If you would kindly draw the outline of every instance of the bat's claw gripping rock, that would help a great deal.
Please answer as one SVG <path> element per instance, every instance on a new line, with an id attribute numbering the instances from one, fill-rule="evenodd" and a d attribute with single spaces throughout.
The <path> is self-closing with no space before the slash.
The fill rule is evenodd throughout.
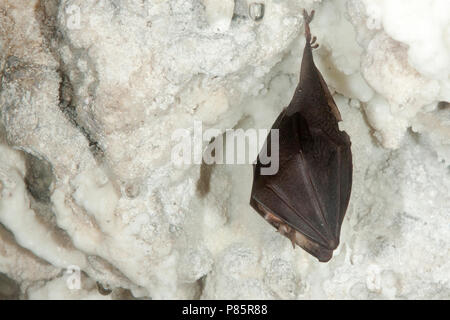
<path id="1" fill-rule="evenodd" d="M 305 26 L 305 34 L 307 42 L 308 42 L 312 45 L 313 45 L 315 41 L 314 37 L 312 42 L 311 40 L 311 36 L 309 24 L 313 19 L 315 11 L 313 9 L 309 15 L 305 9 L 303 9 L 303 14 Z M 316 45 L 315 47 L 317 47 Z"/>

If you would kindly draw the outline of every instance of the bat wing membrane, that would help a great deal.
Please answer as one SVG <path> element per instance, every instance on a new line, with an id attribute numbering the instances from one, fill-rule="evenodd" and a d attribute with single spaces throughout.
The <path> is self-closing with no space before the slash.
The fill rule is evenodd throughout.
<path id="1" fill-rule="evenodd" d="M 329 138 L 328 134 L 319 128 L 309 128 L 306 122 L 299 113 L 282 118 L 275 122 L 274 127 L 278 127 L 285 132 L 280 132 L 280 170 L 275 176 L 260 176 L 259 184 L 255 185 L 252 192 L 252 198 L 267 210 L 280 218 L 289 225 L 323 247 L 333 249 L 337 247 L 339 241 L 340 227 L 348 202 L 350 191 L 349 187 L 351 180 L 351 156 L 348 144 L 344 141 Z M 259 174 L 259 161 L 255 169 L 255 176 Z"/>

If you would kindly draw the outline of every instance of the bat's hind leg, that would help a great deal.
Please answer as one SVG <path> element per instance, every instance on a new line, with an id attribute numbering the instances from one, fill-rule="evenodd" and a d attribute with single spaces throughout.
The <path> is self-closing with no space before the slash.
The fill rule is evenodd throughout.
<path id="1" fill-rule="evenodd" d="M 318 48 L 319 46 L 319 44 L 317 43 L 315 43 L 317 38 L 315 37 L 317 36 L 313 36 L 311 41 L 310 42 L 311 48 L 314 49 Z"/>
<path id="2" fill-rule="evenodd" d="M 310 44 L 311 48 L 316 49 L 319 45 L 316 43 L 315 42 L 317 38 L 315 36 L 311 37 L 311 34 L 309 25 L 313 19 L 315 11 L 313 9 L 309 15 L 308 15 L 307 11 L 304 8 L 303 13 L 304 20 L 305 26 L 305 35 L 306 39 Z"/>

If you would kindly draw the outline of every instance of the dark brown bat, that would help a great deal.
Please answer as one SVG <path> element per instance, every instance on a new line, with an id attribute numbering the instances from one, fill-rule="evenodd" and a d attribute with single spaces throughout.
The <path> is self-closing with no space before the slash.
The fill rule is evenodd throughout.
<path id="1" fill-rule="evenodd" d="M 313 61 L 312 49 L 317 48 L 316 37 L 311 38 L 309 24 L 314 16 L 314 10 L 309 16 L 304 9 L 303 13 L 304 19 L 306 40 L 301 67 L 300 80 L 289 106 L 284 109 L 273 124 L 272 129 L 278 129 L 279 142 L 279 171 L 273 175 L 264 175 L 260 169 L 271 165 L 261 163 L 262 151 L 258 156 L 254 169 L 254 178 L 250 202 L 252 207 L 281 233 L 290 239 L 294 247 L 298 245 L 322 262 L 328 262 L 339 243 L 341 225 L 349 202 L 352 182 L 352 159 L 350 139 L 346 132 L 339 130 L 338 123 L 342 118 L 322 76 Z M 271 133 L 269 133 L 264 146 L 271 155 Z"/>

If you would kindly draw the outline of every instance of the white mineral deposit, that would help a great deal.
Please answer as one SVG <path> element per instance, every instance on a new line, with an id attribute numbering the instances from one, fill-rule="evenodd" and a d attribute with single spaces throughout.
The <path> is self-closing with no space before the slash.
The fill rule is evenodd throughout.
<path id="1" fill-rule="evenodd" d="M 0 0 L 0 298 L 45 299 L 422 299 L 450 299 L 450 2 L 446 0 L 156 0 L 150 1 Z M 251 164 L 174 164 L 171 153 L 179 141 L 171 137 L 179 128 L 193 133 L 194 121 L 201 121 L 203 131 L 216 128 L 216 139 L 228 129 L 269 129 L 278 115 L 290 101 L 298 81 L 304 40 L 302 9 L 317 11 L 310 27 L 320 45 L 313 57 L 332 93 L 343 119 L 338 125 L 351 136 L 353 159 L 353 188 L 349 206 L 342 228 L 340 245 L 329 263 L 321 263 L 302 249 L 296 248 L 255 212 L 249 204 L 253 173 Z M 200 151 L 211 141 L 202 140 Z"/>

